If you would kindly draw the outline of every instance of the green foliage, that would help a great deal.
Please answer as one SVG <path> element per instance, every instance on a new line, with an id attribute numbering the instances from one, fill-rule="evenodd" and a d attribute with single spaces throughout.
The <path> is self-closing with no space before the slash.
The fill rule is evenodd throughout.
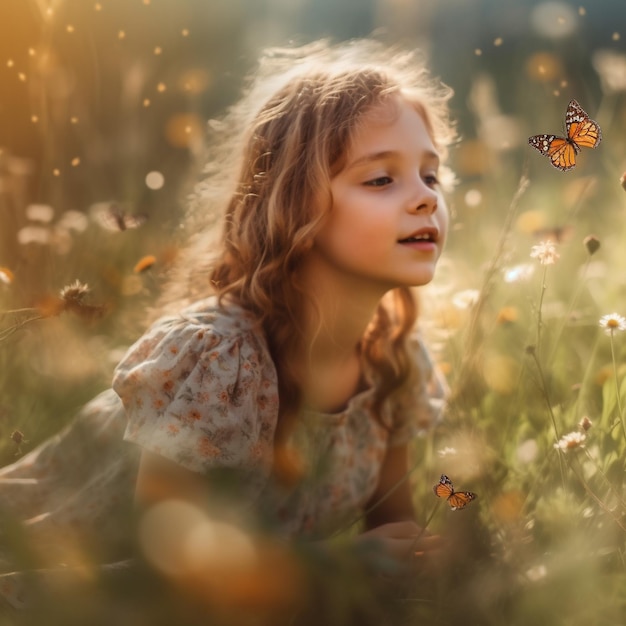
<path id="1" fill-rule="evenodd" d="M 295 34 L 303 37 L 364 35 L 382 25 L 390 38 L 422 43 L 430 37 L 433 67 L 458 93 L 452 103 L 464 141 L 450 155 L 459 181 L 448 199 L 455 218 L 435 287 L 422 293 L 424 327 L 452 389 L 444 423 L 415 443 L 414 494 L 423 524 L 446 537 L 451 547 L 434 573 L 406 577 L 405 584 L 381 582 L 384 610 L 393 624 L 526 624 L 601 625 L 622 623 L 626 608 L 626 496 L 624 478 L 626 459 L 626 332 L 604 333 L 598 322 L 604 314 L 625 313 L 624 190 L 619 178 L 626 165 L 626 84 L 607 86 L 608 71 L 589 62 L 600 49 L 618 55 L 618 71 L 626 62 L 623 40 L 612 35 L 625 16 L 620 4 L 596 1 L 583 12 L 563 2 L 563 22 L 554 16 L 554 32 L 572 20 L 576 28 L 570 35 L 546 36 L 524 24 L 538 2 L 487 1 L 420 3 L 419 20 L 403 2 L 362 2 L 349 34 L 346 20 L 332 32 L 333 1 L 316 13 L 312 3 L 210 2 L 51 2 L 55 19 L 46 18 L 44 1 L 5 2 L 0 24 L 17 24 L 0 42 L 3 89 L 0 161 L 0 465 L 11 463 L 66 424 L 79 406 L 108 385 L 115 360 L 140 331 L 175 251 L 185 198 L 202 166 L 203 123 L 233 100 L 237 83 L 261 44 L 281 44 Z M 201 623 L 173 600 L 153 575 L 140 569 L 121 583 L 97 576 L 57 591 L 30 623 Z M 366 558 L 338 548 L 336 555 L 299 554 L 312 582 L 310 604 L 326 607 L 329 623 L 385 623 L 354 563 Z M 597 150 L 583 149 L 575 170 L 562 174 L 526 145 L 527 134 L 561 132 L 566 104 L 574 96 L 602 127 L 604 138 Z M 129 213 L 149 216 L 140 228 L 114 232 L 103 228 L 92 205 L 118 201 Z M 432 487 L 442 472 L 479 497 L 463 511 L 451 511 L 433 496 Z M 91 287 L 81 305 L 104 308 L 104 315 L 92 315 L 59 299 L 60 290 L 78 279 Z M 549 266 L 530 256 L 532 248 L 552 236 L 560 257 Z M 17 566 L 32 562 L 27 540 L 15 527 L 2 526 L 15 540 Z M 147 187 L 144 176 L 158 169 L 167 181 L 162 190 Z M 155 265 L 141 274 L 132 270 L 144 255 L 155 255 Z M 51 205 L 52 217 L 38 217 L 27 207 Z M 592 254 L 583 240 L 593 233 L 601 244 Z M 15 614 L 0 615 L 0 624 L 13 622 Z M 323 28 L 314 17 L 329 16 Z"/>

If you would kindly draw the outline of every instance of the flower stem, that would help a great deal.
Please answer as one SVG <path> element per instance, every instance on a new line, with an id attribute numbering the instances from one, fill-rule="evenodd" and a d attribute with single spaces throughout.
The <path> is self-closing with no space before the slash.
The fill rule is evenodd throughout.
<path id="1" fill-rule="evenodd" d="M 540 352 L 541 346 L 541 336 L 543 323 L 542 316 L 542 309 L 544 296 L 546 289 L 547 265 L 543 265 L 543 273 L 541 281 L 541 285 L 540 296 L 538 305 L 537 318 L 537 337 L 536 348 L 538 352 Z"/>
<path id="2" fill-rule="evenodd" d="M 621 399 L 620 386 L 618 378 L 617 361 L 616 363 L 614 344 L 614 333 L 612 328 L 611 330 L 610 339 L 612 362 L 613 363 L 614 377 L 616 389 L 616 397 L 618 410 L 618 414 L 624 435 L 626 438 L 626 427 L 624 423 L 622 406 Z"/>
<path id="3" fill-rule="evenodd" d="M 546 403 L 552 423 L 555 435 L 556 441 L 558 442 L 560 438 L 559 432 L 557 427 L 556 420 L 551 404 L 549 396 L 546 382 L 540 362 L 535 351 L 532 351 L 531 354 L 536 365 L 538 371 L 541 384 L 541 388 L 542 394 Z"/>

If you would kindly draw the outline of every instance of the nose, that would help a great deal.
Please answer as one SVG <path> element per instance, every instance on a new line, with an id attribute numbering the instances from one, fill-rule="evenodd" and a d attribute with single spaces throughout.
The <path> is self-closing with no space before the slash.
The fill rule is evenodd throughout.
<path id="1" fill-rule="evenodd" d="M 414 190 L 410 201 L 409 202 L 409 212 L 424 212 L 428 214 L 432 214 L 437 210 L 438 204 L 438 195 L 435 189 L 430 186 L 420 177 L 416 182 Z"/>

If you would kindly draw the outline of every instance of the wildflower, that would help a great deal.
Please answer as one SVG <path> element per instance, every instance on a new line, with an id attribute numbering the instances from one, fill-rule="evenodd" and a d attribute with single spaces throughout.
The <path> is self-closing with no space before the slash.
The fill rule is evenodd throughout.
<path id="1" fill-rule="evenodd" d="M 133 272 L 137 274 L 145 272 L 149 269 L 155 264 L 157 260 L 155 256 L 151 255 L 146 255 L 139 260 L 134 267 Z"/>
<path id="2" fill-rule="evenodd" d="M 589 235 L 583 239 L 583 243 L 587 250 L 590 256 L 594 254 L 600 247 L 600 242 L 598 238 L 594 235 Z"/>
<path id="3" fill-rule="evenodd" d="M 496 320 L 497 324 L 511 324 L 515 323 L 518 319 L 518 311 L 516 307 L 510 306 L 506 306 L 501 308 L 498 312 Z"/>
<path id="4" fill-rule="evenodd" d="M 561 257 L 557 251 L 556 246 L 552 241 L 542 241 L 537 245 L 533 246 L 530 254 L 531 258 L 537 258 L 542 265 L 548 265 L 553 264 Z"/>
<path id="5" fill-rule="evenodd" d="M 104 312 L 104 307 L 92 305 L 85 302 L 85 298 L 90 291 L 89 286 L 77 280 L 75 282 L 63 288 L 60 293 L 60 312 L 65 311 L 71 312 L 81 317 L 88 318 L 93 318 L 100 317 Z"/>
<path id="6" fill-rule="evenodd" d="M 554 448 L 558 450 L 566 451 L 574 449 L 583 447 L 586 440 L 586 434 L 580 432 L 574 431 L 563 436 L 558 442 L 554 444 Z"/>
<path id="7" fill-rule="evenodd" d="M 622 331 L 626 330 L 626 318 L 616 313 L 612 313 L 602 317 L 599 321 L 600 327 L 604 330 L 606 334 L 611 336 L 617 331 Z"/>

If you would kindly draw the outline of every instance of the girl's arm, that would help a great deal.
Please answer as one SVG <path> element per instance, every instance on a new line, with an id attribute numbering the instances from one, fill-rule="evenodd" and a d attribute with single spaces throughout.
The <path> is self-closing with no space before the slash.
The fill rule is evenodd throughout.
<path id="1" fill-rule="evenodd" d="M 406 444 L 388 448 L 386 455 L 381 468 L 379 482 L 376 490 L 366 507 L 367 512 L 366 519 L 366 528 L 370 529 L 386 523 L 410 520 L 414 520 L 415 516 L 412 500 L 409 481 L 407 477 L 408 469 L 408 449 Z"/>
<path id="2" fill-rule="evenodd" d="M 429 533 L 415 522 L 415 515 L 408 476 L 408 450 L 406 444 L 388 448 L 382 467 L 378 486 L 368 504 L 365 521 L 366 531 L 360 535 L 359 539 L 378 539 L 388 554 L 399 562 L 410 563 L 413 557 L 438 550 L 441 546 L 441 538 Z"/>

